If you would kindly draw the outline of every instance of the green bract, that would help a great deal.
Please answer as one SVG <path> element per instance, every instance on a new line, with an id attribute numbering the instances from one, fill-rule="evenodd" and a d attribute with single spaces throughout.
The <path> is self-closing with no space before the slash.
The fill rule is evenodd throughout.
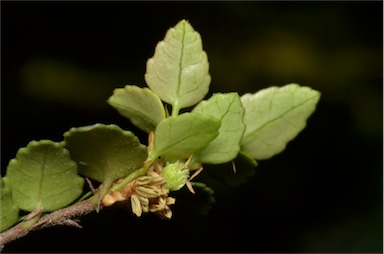
<path id="1" fill-rule="evenodd" d="M 199 152 L 208 146 L 211 141 L 217 137 L 221 122 L 212 117 L 194 113 L 185 113 L 174 117 L 170 117 L 165 119 L 160 122 L 155 131 L 154 144 L 154 157 L 162 156 L 168 159 L 183 159 L 187 158 L 192 154 Z"/>
<path id="2" fill-rule="evenodd" d="M 233 160 L 237 155 L 240 150 L 240 142 L 243 136 L 245 129 L 245 125 L 243 121 L 244 113 L 244 109 L 237 93 L 228 93 L 226 94 L 214 94 L 209 100 L 200 102 L 193 110 L 193 112 L 213 117 L 221 122 L 221 125 L 219 131 L 219 135 L 202 151 L 196 155 L 197 159 L 195 160 L 205 163 L 217 164 L 227 162 Z"/>
<path id="3" fill-rule="evenodd" d="M 163 41 L 158 43 L 155 50 L 154 56 L 147 61 L 147 68 L 145 78 L 147 84 L 163 101 L 173 106 L 173 115 L 177 115 L 179 109 L 191 106 L 197 103 L 204 98 L 208 91 L 211 79 L 209 73 L 209 66 L 206 53 L 203 50 L 201 37 L 186 20 L 182 20 L 174 27 L 168 30 Z"/>
<path id="4" fill-rule="evenodd" d="M 246 129 L 241 144 L 244 151 L 256 159 L 267 159 L 284 150 L 286 144 L 296 136 L 306 125 L 306 120 L 313 112 L 320 97 L 320 93 L 308 87 L 303 87 L 296 84 L 290 84 L 279 88 L 277 87 L 272 87 L 261 90 L 254 94 L 245 94 L 240 98 L 245 109 L 245 116 L 244 120 L 246 125 Z"/>
<path id="5" fill-rule="evenodd" d="M 126 117 L 131 120 L 133 124 L 134 124 L 141 129 L 149 133 L 150 131 L 154 130 L 159 122 L 166 116 L 163 104 L 157 95 L 147 88 L 140 88 L 136 86 L 128 86 L 128 85 L 123 88 L 119 88 L 114 90 L 113 95 L 109 98 L 107 102 L 115 108 L 122 115 Z"/>
<path id="6" fill-rule="evenodd" d="M 44 211 L 53 211 L 66 206 L 72 202 L 82 193 L 84 180 L 77 173 L 76 163 L 71 160 L 69 153 L 61 144 L 46 140 L 40 141 L 32 141 L 24 148 L 19 149 L 17 153 L 16 158 L 11 160 L 8 166 L 6 176 L 4 179 L 5 187 L 10 189 L 12 192 L 13 203 L 23 210 L 29 211 L 33 211 L 40 208 Z"/>
<path id="7" fill-rule="evenodd" d="M 65 145 L 70 151 L 72 157 L 79 165 L 79 172 L 83 175 L 98 181 L 108 184 L 117 179 L 127 176 L 135 170 L 144 162 L 147 157 L 147 151 L 146 146 L 142 145 L 134 134 L 128 131 L 125 131 L 115 125 L 94 124 L 96 125 L 73 128 L 64 134 Z"/>

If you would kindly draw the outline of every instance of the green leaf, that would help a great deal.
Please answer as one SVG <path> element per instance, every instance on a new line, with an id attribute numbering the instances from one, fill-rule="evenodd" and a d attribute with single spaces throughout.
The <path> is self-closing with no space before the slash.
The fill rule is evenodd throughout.
<path id="1" fill-rule="evenodd" d="M 155 157 L 162 156 L 172 159 L 183 159 L 187 158 L 192 154 L 196 153 L 207 147 L 210 142 L 218 135 L 218 130 L 220 126 L 220 121 L 208 116 L 201 115 L 196 113 L 185 113 L 174 117 L 170 117 L 165 119 L 160 122 L 155 131 L 154 142 L 154 153 Z"/>
<path id="2" fill-rule="evenodd" d="M 107 185 L 119 178 L 125 177 L 140 167 L 147 157 L 147 151 L 146 146 L 142 145 L 134 134 L 128 131 L 125 131 L 115 125 L 94 124 L 94 125 L 76 128 L 72 128 L 64 134 L 65 146 L 69 149 L 71 156 L 79 165 L 79 172 L 85 176 L 104 183 Z"/>
<path id="3" fill-rule="evenodd" d="M 253 177 L 254 177 L 257 171 L 255 170 L 256 168 L 254 164 L 250 164 L 250 161 L 241 156 L 239 156 L 234 159 L 233 163 L 217 164 L 209 164 L 204 166 L 204 170 L 198 175 L 199 181 L 203 182 L 209 186 L 214 189 L 216 194 L 221 195 L 228 196 L 228 192 L 241 185 L 249 181 Z"/>
<path id="4" fill-rule="evenodd" d="M 3 179 L 1 179 L 1 195 L 0 200 L 1 198 L 0 207 L 1 205 L 0 212 L 0 232 L 5 230 L 14 225 L 18 220 L 19 212 L 19 208 L 13 203 L 12 198 L 11 190 L 7 188 L 5 188 L 3 181 Z"/>
<path id="5" fill-rule="evenodd" d="M 120 114 L 129 119 L 138 127 L 148 133 L 154 130 L 159 122 L 166 117 L 164 107 L 159 97 L 148 88 L 139 88 L 141 87 L 127 85 L 123 88 L 119 88 L 114 90 L 113 95 L 109 98 L 107 102 L 117 110 Z"/>
<path id="6" fill-rule="evenodd" d="M 256 160 L 250 155 L 244 151 L 242 150 L 237 154 L 239 155 L 235 158 L 241 160 L 245 162 L 249 165 L 254 167 L 258 166 L 258 164 Z"/>
<path id="7" fill-rule="evenodd" d="M 43 211 L 53 211 L 59 209 L 68 205 L 76 199 L 82 193 L 84 180 L 77 173 L 77 168 L 76 163 L 71 160 L 69 153 L 62 145 L 62 144 L 47 140 L 32 141 L 24 148 L 20 148 L 15 159 L 10 160 L 7 170 L 6 176 L 4 180 L 5 186 L 11 190 L 14 204 L 21 209 L 28 211 L 33 211 L 41 207 Z"/>
<path id="8" fill-rule="evenodd" d="M 307 119 L 314 111 L 320 96 L 319 92 L 308 87 L 303 87 L 296 84 L 290 84 L 279 88 L 277 87 L 271 87 L 261 90 L 255 94 L 246 94 L 241 97 L 241 100 L 245 109 L 245 116 L 246 130 L 241 143 L 244 151 L 256 159 L 267 159 L 284 150 L 287 143 L 295 137 L 301 130 L 305 128 Z"/>
<path id="9" fill-rule="evenodd" d="M 191 182 L 191 186 L 192 185 L 196 195 L 191 195 L 190 191 L 186 188 L 180 190 L 176 195 L 177 204 L 181 206 L 186 213 L 191 213 L 191 215 L 197 212 L 205 217 L 209 212 L 215 202 L 214 191 L 204 183 L 198 182 Z"/>
<path id="10" fill-rule="evenodd" d="M 240 142 L 245 130 L 245 125 L 243 121 L 244 111 L 239 95 L 236 93 L 232 93 L 222 94 L 218 93 L 213 95 L 209 100 L 201 102 L 194 108 L 192 112 L 210 116 L 220 121 L 221 125 L 219 131 L 219 135 L 202 151 L 196 155 L 199 161 L 205 163 L 210 163 L 215 164 L 224 163 L 232 160 L 236 157 L 240 150 Z"/>
<path id="11" fill-rule="evenodd" d="M 207 54 L 203 51 L 201 37 L 186 20 L 182 20 L 174 27 L 168 30 L 163 41 L 159 42 L 156 46 L 154 56 L 147 61 L 147 71 L 145 75 L 145 79 L 149 87 L 164 101 L 172 105 L 174 112 L 178 112 L 182 108 L 188 107 L 194 105 L 203 99 L 208 92 L 211 79 L 209 73 L 209 66 L 207 58 Z"/>

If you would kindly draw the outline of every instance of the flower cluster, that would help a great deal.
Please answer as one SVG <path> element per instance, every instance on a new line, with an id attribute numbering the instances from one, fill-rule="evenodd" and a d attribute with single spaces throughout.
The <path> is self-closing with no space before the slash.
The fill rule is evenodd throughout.
<path id="1" fill-rule="evenodd" d="M 168 197 L 169 191 L 168 189 L 164 187 L 166 180 L 158 173 L 151 169 L 147 171 L 147 175 L 139 177 L 120 190 L 108 194 L 103 198 L 102 203 L 105 206 L 109 206 L 118 201 L 128 200 L 130 198 L 132 210 L 135 215 L 139 217 L 144 213 L 149 212 L 153 212 L 163 218 L 170 219 L 172 216 L 172 212 L 169 206 L 175 203 L 175 199 L 171 197 Z"/>
<path id="2" fill-rule="evenodd" d="M 157 214 L 163 218 L 170 219 L 172 215 L 172 212 L 169 206 L 175 203 L 175 199 L 169 196 L 168 198 L 169 190 L 163 187 L 166 181 L 163 177 L 156 172 L 151 170 L 147 171 L 147 176 L 139 177 L 134 181 L 136 185 L 133 192 L 131 196 L 131 202 L 132 210 L 137 216 L 141 216 L 141 214 L 149 211 Z"/>
<path id="3" fill-rule="evenodd" d="M 102 200 L 103 206 L 110 206 L 118 201 L 130 200 L 133 213 L 139 217 L 144 213 L 151 212 L 155 213 L 162 218 L 169 219 L 172 217 L 172 212 L 169 206 L 175 203 L 175 199 L 168 196 L 169 192 L 179 190 L 185 185 L 187 186 L 191 193 L 195 193 L 190 181 L 198 174 L 200 173 L 203 168 L 201 167 L 189 178 L 189 170 L 188 166 L 192 159 L 192 154 L 186 162 L 178 161 L 171 163 L 167 162 L 164 166 L 162 159 L 155 160 L 147 171 L 145 176 L 138 177 L 118 191 L 113 191 L 105 196 Z"/>

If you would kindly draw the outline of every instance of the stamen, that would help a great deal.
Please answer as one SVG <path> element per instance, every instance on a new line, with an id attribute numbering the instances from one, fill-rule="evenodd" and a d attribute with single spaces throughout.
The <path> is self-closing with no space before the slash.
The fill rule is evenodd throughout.
<path id="1" fill-rule="evenodd" d="M 194 178 L 199 174 L 202 172 L 203 168 L 201 165 L 189 179 L 190 181 Z"/>
<path id="2" fill-rule="evenodd" d="M 188 179 L 186 182 L 186 185 L 189 191 L 193 194 L 195 194 L 195 192 L 190 181 Z"/>
<path id="3" fill-rule="evenodd" d="M 134 193 L 131 197 L 131 205 L 133 213 L 137 216 L 140 217 L 142 213 L 142 207 L 139 199 Z"/>
<path id="4" fill-rule="evenodd" d="M 236 173 L 237 172 L 235 162 L 233 160 L 231 161 L 234 173 Z"/>

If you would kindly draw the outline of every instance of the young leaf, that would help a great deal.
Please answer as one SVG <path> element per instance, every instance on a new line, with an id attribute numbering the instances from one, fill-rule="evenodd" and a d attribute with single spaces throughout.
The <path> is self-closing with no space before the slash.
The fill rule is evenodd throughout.
<path id="1" fill-rule="evenodd" d="M 319 92 L 308 87 L 303 87 L 296 84 L 290 84 L 279 88 L 277 87 L 271 87 L 261 90 L 255 94 L 246 94 L 241 97 L 241 100 L 245 109 L 245 116 L 246 130 L 241 143 L 242 149 L 256 159 L 267 159 L 284 150 L 286 144 L 296 136 L 306 125 L 306 120 L 314 111 L 320 96 Z"/>
<path id="2" fill-rule="evenodd" d="M 94 124 L 94 125 L 76 128 L 72 128 L 64 134 L 65 146 L 69 149 L 71 156 L 79 165 L 79 172 L 83 175 L 98 181 L 103 182 L 107 185 L 119 178 L 127 176 L 140 166 L 144 162 L 147 157 L 147 151 L 146 146 L 142 145 L 134 134 L 128 131 L 125 131 L 115 125 Z"/>
<path id="3" fill-rule="evenodd" d="M 0 206 L 1 204 L 0 213 L 0 232 L 5 230 L 12 226 L 17 222 L 19 214 L 19 208 L 15 205 L 13 204 L 11 190 L 5 187 L 3 183 L 3 179 L 1 179 L 1 199 Z"/>
<path id="4" fill-rule="evenodd" d="M 69 152 L 59 143 L 47 140 L 40 141 L 32 141 L 24 148 L 19 149 L 15 159 L 10 160 L 7 170 L 6 176 L 4 179 L 5 187 L 9 188 L 12 192 L 13 203 L 23 210 L 30 211 L 40 208 L 44 211 L 53 211 L 66 206 L 72 202 L 82 193 L 84 180 L 77 173 L 77 165 L 70 158 Z"/>
<path id="5" fill-rule="evenodd" d="M 170 117 L 165 119 L 160 122 L 155 131 L 154 142 L 154 151 L 155 157 L 162 156 L 172 159 L 183 159 L 187 158 L 192 154 L 196 153 L 207 147 L 210 142 L 218 135 L 218 130 L 221 122 L 209 116 L 202 115 L 195 113 L 185 113 L 174 117 Z"/>
<path id="6" fill-rule="evenodd" d="M 232 160 L 236 157 L 240 150 L 240 142 L 245 130 L 245 125 L 243 121 L 244 113 L 244 109 L 237 93 L 229 93 L 225 94 L 214 94 L 209 100 L 200 102 L 193 110 L 192 112 L 210 116 L 222 122 L 219 131 L 219 135 L 203 150 L 196 155 L 198 161 L 206 163 L 218 164 L 227 162 Z"/>
<path id="7" fill-rule="evenodd" d="M 172 105 L 174 112 L 177 112 L 182 108 L 188 107 L 194 105 L 204 98 L 208 91 L 211 78 L 209 74 L 209 66 L 206 53 L 203 50 L 201 37 L 186 20 L 182 20 L 174 27 L 168 30 L 163 41 L 159 42 L 156 46 L 154 56 L 147 61 L 147 71 L 145 75 L 146 84 L 164 101 Z"/>
<path id="8" fill-rule="evenodd" d="M 165 112 L 164 107 L 161 101 L 157 95 L 147 88 L 142 88 L 135 86 L 130 86 L 128 85 L 123 88 L 119 88 L 114 90 L 113 95 L 109 98 L 107 102 L 117 110 L 120 114 L 129 119 L 138 127 L 148 133 L 153 130 L 161 120 L 165 118 Z"/>

